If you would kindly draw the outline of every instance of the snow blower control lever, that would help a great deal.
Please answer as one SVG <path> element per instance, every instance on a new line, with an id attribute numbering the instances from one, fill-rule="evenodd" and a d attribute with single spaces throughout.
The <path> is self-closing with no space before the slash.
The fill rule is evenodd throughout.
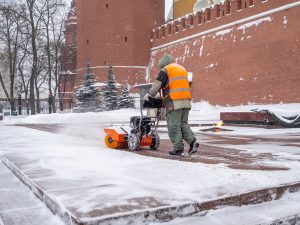
<path id="1" fill-rule="evenodd" d="M 149 97 L 149 101 L 143 101 L 141 109 L 141 116 L 134 116 L 130 118 L 130 131 L 126 131 L 126 129 L 121 127 L 122 128 L 105 128 L 106 135 L 105 140 L 106 145 L 110 148 L 117 149 L 124 148 L 128 147 L 131 150 L 138 150 L 142 147 L 149 147 L 154 150 L 158 148 L 160 143 L 160 139 L 156 131 L 158 125 L 161 112 L 161 108 L 163 107 L 162 99 L 158 99 Z M 143 108 L 152 108 L 157 109 L 158 112 L 155 117 L 151 117 L 143 116 Z"/>

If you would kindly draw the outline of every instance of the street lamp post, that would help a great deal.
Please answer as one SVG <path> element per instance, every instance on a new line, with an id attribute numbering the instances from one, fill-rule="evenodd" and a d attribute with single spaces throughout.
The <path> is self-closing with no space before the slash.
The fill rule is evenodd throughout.
<path id="1" fill-rule="evenodd" d="M 49 95 L 48 100 L 49 110 L 49 114 L 53 113 L 52 112 L 52 99 L 51 95 Z"/>
<path id="2" fill-rule="evenodd" d="M 22 115 L 22 103 L 21 94 L 19 91 L 18 96 L 18 115 Z"/>

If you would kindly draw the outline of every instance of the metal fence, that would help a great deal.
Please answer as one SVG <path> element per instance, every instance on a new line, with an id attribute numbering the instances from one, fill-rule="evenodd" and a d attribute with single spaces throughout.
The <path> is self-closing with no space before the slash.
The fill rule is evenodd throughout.
<path id="1" fill-rule="evenodd" d="M 4 116 L 30 115 L 31 113 L 30 109 L 29 100 L 18 98 L 13 99 L 15 107 L 15 110 L 12 112 L 10 103 L 8 99 L 4 98 L 0 99 L 0 108 Z M 57 112 L 71 112 L 73 107 L 73 99 L 55 99 L 55 105 Z M 53 112 L 53 107 L 49 98 L 45 98 L 43 99 L 35 100 L 35 106 L 39 105 L 39 113 L 42 114 L 48 114 Z"/>

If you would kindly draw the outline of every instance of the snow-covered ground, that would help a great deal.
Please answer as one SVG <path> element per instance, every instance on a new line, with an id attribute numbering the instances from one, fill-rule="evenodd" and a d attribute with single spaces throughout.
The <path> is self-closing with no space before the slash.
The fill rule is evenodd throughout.
<path id="1" fill-rule="evenodd" d="M 101 123 L 107 124 L 120 123 L 128 123 L 131 116 L 140 115 L 139 108 L 135 109 L 123 109 L 114 111 L 95 113 L 65 113 L 46 115 L 48 114 L 43 114 L 22 118 L 6 117 L 2 123 L 9 124 L 18 124 L 25 123 L 29 124 L 34 123 L 88 123 L 92 124 Z M 245 112 L 250 111 L 256 109 L 267 109 L 289 115 L 297 113 L 300 114 L 300 103 L 288 104 L 260 105 L 251 104 L 231 107 L 217 106 L 211 105 L 207 102 L 192 103 L 192 109 L 190 113 L 190 121 L 206 121 L 210 120 L 215 121 L 220 120 L 220 112 Z"/>
<path id="2" fill-rule="evenodd" d="M 283 156 L 275 162 L 266 162 L 273 166 L 279 165 L 290 170 L 269 171 L 259 170 L 241 170 L 231 169 L 222 164 L 202 164 L 148 157 L 127 152 L 108 149 L 103 142 L 104 134 L 103 129 L 107 124 L 122 123 L 128 123 L 130 116 L 139 114 L 139 110 L 132 109 L 98 113 L 37 115 L 24 118 L 6 118 L 0 125 L 0 154 L 10 160 L 34 182 L 44 189 L 51 197 L 81 218 L 87 218 L 96 216 L 117 215 L 121 213 L 134 212 L 147 209 L 193 202 L 199 202 L 236 193 L 292 182 L 299 181 L 300 175 L 300 149 L 294 142 L 292 146 L 281 146 L 275 143 L 264 146 L 253 144 L 250 149 L 261 153 L 268 152 Z M 216 107 L 203 102 L 192 105 L 191 120 L 219 120 L 219 111 L 242 111 L 254 109 L 262 106 Z M 63 124 L 63 128 L 57 133 L 52 133 L 15 126 L 13 124 Z M 288 110 L 299 110 L 300 104 L 266 106 L 270 108 L 284 108 Z M 273 130 L 256 128 L 255 135 L 267 134 Z M 285 133 L 294 132 L 300 132 L 300 129 L 284 129 Z M 236 147 L 247 150 L 247 145 L 242 144 Z M 246 128 L 245 133 L 251 133 L 250 128 Z M 235 133 L 242 133 L 241 129 Z"/>
<path id="3" fill-rule="evenodd" d="M 68 134 L 93 138 L 98 138 L 99 124 L 107 126 L 118 125 L 116 126 L 128 125 L 131 116 L 140 116 L 140 108 L 136 109 L 124 109 L 106 112 L 92 113 L 58 113 L 49 115 L 45 114 L 23 117 L 5 117 L 4 121 L 0 122 L 0 124 L 5 124 L 9 125 L 18 124 L 68 124 L 61 132 Z M 300 115 L 300 103 L 288 104 L 260 105 L 251 104 L 232 107 L 217 106 L 213 106 L 206 102 L 200 102 L 196 103 L 193 103 L 189 118 L 191 124 L 215 123 L 220 120 L 220 112 L 249 112 L 254 109 L 261 110 L 267 109 L 278 114 L 289 116 L 297 114 Z M 252 136 L 281 134 L 290 133 L 300 133 L 300 128 L 288 129 L 269 129 L 250 127 L 225 127 L 232 131 L 221 132 L 215 135 L 252 135 Z M 192 131 L 197 132 L 209 127 L 194 127 Z M 159 124 L 166 125 L 166 121 L 161 121 Z M 166 131 L 166 128 L 161 128 L 160 131 Z M 145 109 L 143 114 L 146 114 Z M 162 138 L 168 138 L 167 136 Z"/>
<path id="4" fill-rule="evenodd" d="M 211 210 L 205 213 L 191 217 L 183 218 L 178 218 L 174 220 L 167 223 L 152 223 L 149 225 L 207 225 L 211 224 L 216 225 L 239 225 L 274 224 L 283 224 L 281 223 L 272 223 L 278 219 L 288 218 L 298 214 L 298 219 L 299 221 L 300 203 L 299 205 L 300 197 L 300 193 L 295 193 L 291 194 L 285 194 L 285 196 L 279 200 L 264 203 L 256 205 L 252 205 L 239 207 L 228 207 L 216 210 Z M 290 224 L 288 223 L 282 223 L 285 224 Z"/>
<path id="5" fill-rule="evenodd" d="M 190 202 L 201 201 L 260 188 L 287 183 L 300 180 L 300 164 L 295 156 L 295 161 L 280 162 L 291 169 L 284 171 L 253 171 L 229 169 L 223 165 L 200 164 L 161 159 L 142 156 L 126 152 L 107 149 L 102 141 L 103 134 L 99 129 L 99 141 L 39 131 L 21 127 L 9 126 L 0 126 L 0 154 L 6 157 L 18 166 L 26 175 L 40 186 L 56 200 L 82 217 L 87 217 L 95 210 L 104 216 L 109 208 L 112 214 L 129 211 L 137 211 L 149 208 L 156 208 L 161 206 L 176 205 Z"/>
<path id="6" fill-rule="evenodd" d="M 47 207 L 39 200 L 36 197 L 16 176 L 7 168 L 0 161 L 0 225 L 11 225 L 63 225 L 63 224 L 58 217 L 53 215 Z"/>

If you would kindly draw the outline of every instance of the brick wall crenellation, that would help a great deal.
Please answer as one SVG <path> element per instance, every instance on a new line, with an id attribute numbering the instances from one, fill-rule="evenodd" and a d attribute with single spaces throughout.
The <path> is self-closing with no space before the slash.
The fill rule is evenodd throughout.
<path id="1" fill-rule="evenodd" d="M 295 2 L 295 0 L 277 1 L 279 0 L 225 0 L 223 3 L 217 4 L 209 8 L 204 9 L 184 16 L 171 21 L 156 28 L 152 29 L 153 47 L 175 40 L 177 40 L 201 31 L 205 31 L 219 25 L 220 26 L 227 23 L 236 21 L 256 14 L 285 4 L 289 2 Z"/>
<path id="2" fill-rule="evenodd" d="M 165 54 L 170 54 L 193 75 L 192 90 L 194 101 L 208 101 L 212 104 L 227 105 L 234 105 L 254 103 L 260 104 L 300 102 L 300 97 L 299 93 L 300 81 L 299 73 L 300 69 L 300 28 L 299 24 L 300 18 L 300 0 L 294 1 L 287 0 L 283 1 L 269 0 L 264 3 L 259 0 L 253 0 L 254 6 L 230 15 L 226 18 L 213 21 L 202 27 L 200 32 L 195 27 L 154 41 L 149 66 L 150 77 L 153 81 L 159 72 L 157 65 L 161 57 Z M 259 7 L 258 2 L 262 3 Z M 194 30 L 194 33 L 188 31 Z"/>

